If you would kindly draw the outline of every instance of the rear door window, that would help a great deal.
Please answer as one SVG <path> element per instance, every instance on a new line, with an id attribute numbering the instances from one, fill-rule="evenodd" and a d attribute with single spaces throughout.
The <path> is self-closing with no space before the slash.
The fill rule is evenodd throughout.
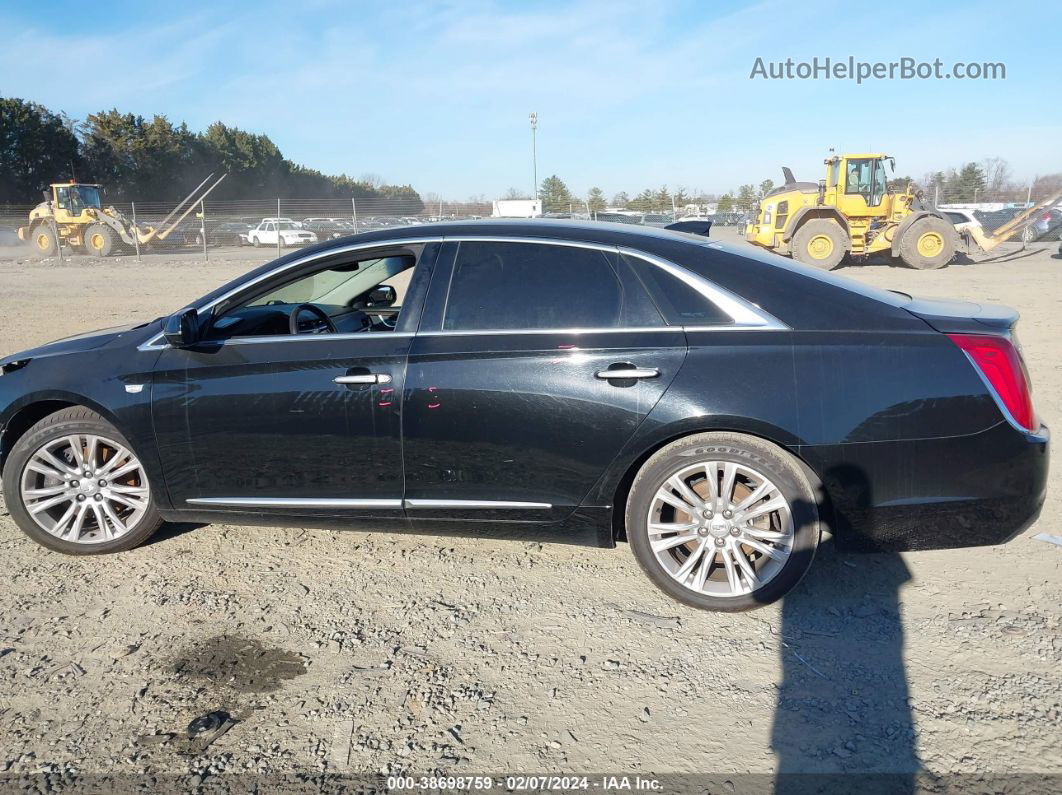
<path id="1" fill-rule="evenodd" d="M 443 320 L 443 330 L 464 331 L 655 327 L 664 325 L 663 319 L 641 285 L 626 272 L 614 254 L 595 249 L 559 245 L 517 242 L 473 242 L 460 243 L 454 264 Z"/>

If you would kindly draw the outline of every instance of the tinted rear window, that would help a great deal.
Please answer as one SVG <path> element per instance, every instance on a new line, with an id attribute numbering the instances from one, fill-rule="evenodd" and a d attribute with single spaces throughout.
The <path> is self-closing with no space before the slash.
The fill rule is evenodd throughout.
<path id="1" fill-rule="evenodd" d="M 669 323 L 673 325 L 694 326 L 732 324 L 733 320 L 707 298 L 690 286 L 660 268 L 639 258 L 624 255 L 624 260 L 645 284 L 657 305 Z"/>
<path id="2" fill-rule="evenodd" d="M 445 330 L 490 330 L 639 327 L 663 325 L 663 320 L 640 285 L 622 276 L 614 257 L 600 250 L 533 243 L 462 242 L 457 253 L 443 323 Z"/>

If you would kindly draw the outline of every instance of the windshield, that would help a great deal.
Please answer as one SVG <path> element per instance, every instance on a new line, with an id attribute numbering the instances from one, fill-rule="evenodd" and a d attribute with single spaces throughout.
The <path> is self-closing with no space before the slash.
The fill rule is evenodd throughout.
<path id="1" fill-rule="evenodd" d="M 78 186 L 73 190 L 83 207 L 97 208 L 101 208 L 100 196 L 98 188 L 93 186 Z"/>
<path id="2" fill-rule="evenodd" d="M 289 223 L 284 222 L 277 224 L 277 228 L 282 231 L 295 230 L 299 228 L 293 223 Z"/>

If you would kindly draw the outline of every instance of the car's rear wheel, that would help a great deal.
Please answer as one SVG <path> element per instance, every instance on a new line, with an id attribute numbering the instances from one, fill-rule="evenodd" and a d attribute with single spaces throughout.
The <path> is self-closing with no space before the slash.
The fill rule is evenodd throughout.
<path id="1" fill-rule="evenodd" d="M 787 452 L 761 439 L 741 434 L 716 432 L 685 437 L 661 449 L 644 464 L 632 484 L 625 515 L 628 540 L 638 562 L 655 585 L 674 598 L 697 608 L 721 611 L 742 611 L 773 602 L 793 588 L 810 567 L 820 536 L 818 509 L 812 485 L 796 460 Z"/>
<path id="2" fill-rule="evenodd" d="M 30 538 L 53 550 L 69 554 L 82 555 L 122 551 L 141 544 L 157 530 L 162 521 L 153 503 L 151 487 L 144 467 L 126 439 L 112 425 L 86 407 L 71 407 L 47 416 L 29 429 L 14 445 L 4 470 L 3 483 L 8 509 L 18 525 Z"/>

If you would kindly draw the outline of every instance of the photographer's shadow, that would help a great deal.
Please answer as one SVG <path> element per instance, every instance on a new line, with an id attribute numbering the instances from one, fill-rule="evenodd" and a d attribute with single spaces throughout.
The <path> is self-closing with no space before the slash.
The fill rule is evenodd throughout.
<path id="1" fill-rule="evenodd" d="M 848 554 L 838 551 L 832 539 L 824 542 L 806 579 L 783 600 L 780 634 L 783 677 L 779 688 L 771 744 L 777 758 L 776 792 L 848 792 L 857 786 L 861 793 L 878 792 L 901 793 L 914 791 L 916 774 L 920 767 L 903 657 L 904 634 L 899 611 L 899 590 L 912 577 L 899 553 Z"/>

